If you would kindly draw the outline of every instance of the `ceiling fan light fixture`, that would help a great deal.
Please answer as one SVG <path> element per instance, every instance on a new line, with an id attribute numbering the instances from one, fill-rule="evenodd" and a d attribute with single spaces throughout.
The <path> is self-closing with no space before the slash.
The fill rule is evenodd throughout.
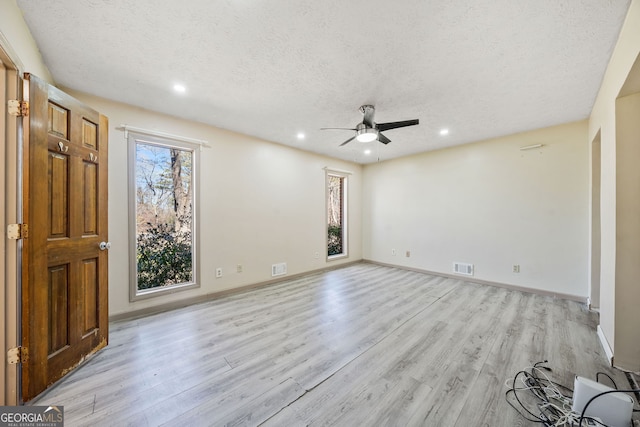
<path id="1" fill-rule="evenodd" d="M 410 126 L 419 125 L 419 119 L 406 120 L 393 122 L 379 123 L 374 122 L 374 106 L 370 105 L 364 105 L 360 107 L 360 109 L 364 116 L 363 121 L 357 124 L 355 128 L 321 128 L 322 130 L 335 129 L 355 131 L 355 135 L 343 142 L 340 146 L 343 146 L 355 139 L 359 142 L 366 143 L 376 140 L 385 145 L 389 144 L 392 141 L 381 132 L 385 131 Z"/>
<path id="2" fill-rule="evenodd" d="M 363 143 L 370 142 L 376 140 L 378 137 L 378 132 L 376 129 L 370 128 L 363 128 L 357 130 L 356 140 Z"/>

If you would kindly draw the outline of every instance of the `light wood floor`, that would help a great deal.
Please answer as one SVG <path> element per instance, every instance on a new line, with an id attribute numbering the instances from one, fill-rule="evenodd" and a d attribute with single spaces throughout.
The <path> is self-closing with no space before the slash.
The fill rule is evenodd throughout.
<path id="1" fill-rule="evenodd" d="M 64 405 L 66 426 L 204 426 L 213 425 L 318 426 L 530 426 L 505 401 L 505 380 L 537 361 L 548 359 L 552 379 L 571 387 L 575 373 L 593 379 L 597 371 L 608 372 L 620 385 L 628 386 L 624 374 L 609 368 L 596 335 L 597 314 L 575 302 L 364 263 L 337 270 L 311 275 L 162 314 L 111 324 L 109 346 L 48 392 L 30 403 L 41 405 Z"/>

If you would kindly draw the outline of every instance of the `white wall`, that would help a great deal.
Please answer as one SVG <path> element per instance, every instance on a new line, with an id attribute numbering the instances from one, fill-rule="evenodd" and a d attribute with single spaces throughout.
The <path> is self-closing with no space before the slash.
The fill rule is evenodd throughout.
<path id="1" fill-rule="evenodd" d="M 624 303 L 617 294 L 624 290 L 618 282 L 616 269 L 617 233 L 624 230 L 618 230 L 616 219 L 617 215 L 617 180 L 625 180 L 624 172 L 619 176 L 616 159 L 617 155 L 616 140 L 616 100 L 629 75 L 634 63 L 640 54 L 640 1 L 633 0 L 609 63 L 589 120 L 589 140 L 593 140 L 600 131 L 601 143 L 601 200 L 600 204 L 601 236 L 600 303 L 600 326 L 606 340 L 605 344 L 615 354 L 616 347 L 625 345 L 627 340 L 637 340 L 636 336 L 620 335 L 617 323 L 617 305 Z M 640 357 L 633 362 L 636 370 L 640 368 Z M 627 300 L 628 305 L 636 304 L 640 302 Z M 637 286 L 636 281 L 623 286 Z M 617 343 L 620 338 L 626 342 Z"/>
<path id="2" fill-rule="evenodd" d="M 490 140 L 366 166 L 364 172 L 363 203 L 363 243 L 365 259 L 442 273 L 451 274 L 453 261 L 474 263 L 476 279 L 537 289 L 584 299 L 588 293 L 588 163 L 587 124 L 583 121 Z M 534 144 L 545 144 L 542 148 L 524 151 L 518 148 Z M 520 264 L 520 273 L 512 273 L 513 264 Z M 404 255 L 407 250 L 411 252 L 409 259 Z"/>
<path id="3" fill-rule="evenodd" d="M 640 285 L 638 287 L 640 250 L 640 170 L 637 163 L 640 158 L 640 90 L 637 93 L 619 98 L 616 103 L 616 149 L 617 153 L 616 164 L 617 171 L 616 194 L 617 213 L 616 218 L 616 278 L 615 301 L 615 339 L 614 356 L 616 365 L 632 371 L 640 371 L 640 331 L 637 327 L 640 323 L 640 311 L 637 307 L 640 303 Z"/>
<path id="4" fill-rule="evenodd" d="M 119 103 L 67 90 L 74 96 L 109 117 L 109 232 L 111 244 L 109 274 L 109 295 L 110 316 L 179 300 L 271 280 L 271 264 L 286 261 L 289 275 L 315 270 L 361 259 L 361 166 L 317 155 L 224 130 L 155 113 Z M 212 146 L 201 151 L 200 239 L 201 288 L 129 303 L 127 171 L 127 145 L 123 131 L 115 129 L 124 124 L 207 141 Z M 349 179 L 349 258 L 326 262 L 325 166 L 353 172 Z M 223 267 L 224 277 L 215 279 L 216 267 Z M 243 264 L 243 273 L 236 273 L 236 264 Z"/>
<path id="5" fill-rule="evenodd" d="M 53 82 L 48 69 L 42 59 L 41 55 L 17 5 L 15 0 L 2 0 L 0 3 L 0 43 L 19 69 L 19 71 L 32 73 L 48 82 Z"/>

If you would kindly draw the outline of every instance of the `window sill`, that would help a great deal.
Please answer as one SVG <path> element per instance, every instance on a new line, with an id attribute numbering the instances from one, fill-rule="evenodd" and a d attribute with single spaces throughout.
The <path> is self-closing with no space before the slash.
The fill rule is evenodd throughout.
<path id="1" fill-rule="evenodd" d="M 130 298 L 130 302 L 137 301 L 174 293 L 188 290 L 198 288 L 201 286 L 193 281 L 188 283 L 174 285 L 167 287 L 163 287 L 151 288 L 146 290 L 140 291 Z"/>

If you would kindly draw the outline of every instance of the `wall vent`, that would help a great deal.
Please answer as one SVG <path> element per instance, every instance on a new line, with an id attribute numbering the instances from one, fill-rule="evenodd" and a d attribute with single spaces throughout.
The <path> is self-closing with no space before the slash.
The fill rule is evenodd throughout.
<path id="1" fill-rule="evenodd" d="M 272 277 L 279 276 L 287 274 L 287 264 L 285 263 L 280 263 L 276 264 L 272 264 Z"/>
<path id="2" fill-rule="evenodd" d="M 454 262 L 453 265 L 453 269 L 454 273 L 464 275 L 473 276 L 474 272 L 474 265 L 472 264 L 466 263 Z"/>

